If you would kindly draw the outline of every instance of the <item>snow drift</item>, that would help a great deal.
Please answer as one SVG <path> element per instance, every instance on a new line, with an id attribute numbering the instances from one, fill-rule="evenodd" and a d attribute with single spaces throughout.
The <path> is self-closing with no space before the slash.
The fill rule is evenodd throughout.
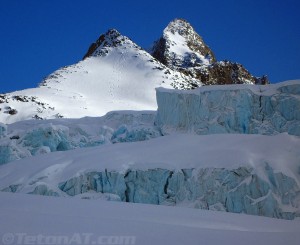
<path id="1" fill-rule="evenodd" d="M 35 195 L 14 194 L 1 192 L 0 197 L 0 235 L 5 243 L 24 244 L 32 243 L 37 244 L 124 244 L 163 245 L 167 244 L 178 245 L 186 244 L 193 245 L 205 244 L 209 245 L 224 244 L 222 245 L 236 244 L 238 239 L 244 245 L 263 245 L 267 244 L 278 245 L 286 244 L 293 245 L 298 245 L 300 237 L 299 228 L 300 220 L 289 221 L 239 214 L 216 212 L 186 208 L 172 208 L 164 206 L 131 204 L 127 203 L 109 202 L 98 200 L 80 200 L 76 198 L 59 198 L 43 197 Z"/>

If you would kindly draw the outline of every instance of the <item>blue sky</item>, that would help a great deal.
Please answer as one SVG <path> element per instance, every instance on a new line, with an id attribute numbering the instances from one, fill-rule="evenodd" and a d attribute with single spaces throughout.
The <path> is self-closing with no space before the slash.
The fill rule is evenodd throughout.
<path id="1" fill-rule="evenodd" d="M 80 60 L 88 49 L 89 45 L 110 28 L 115 28 L 144 48 L 149 47 L 153 41 L 159 38 L 166 25 L 174 18 L 183 18 L 188 20 L 214 52 L 218 60 L 225 59 L 241 63 L 254 75 L 259 76 L 267 74 L 271 82 L 277 82 L 292 79 L 300 79 L 300 0 L 275 1 L 271 0 L 232 0 L 222 1 L 208 0 L 204 1 L 198 0 L 173 1 L 157 0 L 148 1 L 124 0 L 107 1 L 87 0 L 82 1 L 74 0 L 0 0 L 0 47 L 1 51 L 0 60 L 0 93 L 34 87 L 46 76 L 62 66 L 73 64 Z"/>

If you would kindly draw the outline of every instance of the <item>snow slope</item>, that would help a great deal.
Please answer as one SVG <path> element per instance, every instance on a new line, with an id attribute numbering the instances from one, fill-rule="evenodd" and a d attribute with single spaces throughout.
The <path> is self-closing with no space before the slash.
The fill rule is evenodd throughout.
<path id="1" fill-rule="evenodd" d="M 104 36 L 100 46 L 92 54 L 76 64 L 59 69 L 47 77 L 38 88 L 29 89 L 1 95 L 0 100 L 0 122 L 8 123 L 35 118 L 36 119 L 44 118 L 44 119 L 64 117 L 69 118 L 78 118 L 86 116 L 101 116 L 110 111 L 119 110 L 156 110 L 157 106 L 155 96 L 155 87 L 161 86 L 171 88 L 185 82 L 187 83 L 191 79 L 178 72 L 173 72 L 157 61 L 149 54 L 134 43 L 128 38 L 122 35 L 115 30 L 110 30 Z"/>
<path id="2" fill-rule="evenodd" d="M 0 236 L 3 244 L 23 244 L 32 236 L 31 244 L 45 244 L 48 238 L 49 244 L 66 244 L 73 239 L 74 244 L 137 244 L 150 245 L 171 244 L 175 245 L 190 244 L 199 244 L 214 245 L 218 244 L 229 245 L 238 243 L 245 245 L 285 244 L 294 245 L 299 244 L 300 234 L 300 226 L 299 219 L 292 221 L 278 220 L 267 218 L 199 210 L 183 208 L 175 208 L 160 206 L 106 202 L 95 200 L 80 200 L 72 198 L 54 198 L 20 194 L 0 193 Z"/>

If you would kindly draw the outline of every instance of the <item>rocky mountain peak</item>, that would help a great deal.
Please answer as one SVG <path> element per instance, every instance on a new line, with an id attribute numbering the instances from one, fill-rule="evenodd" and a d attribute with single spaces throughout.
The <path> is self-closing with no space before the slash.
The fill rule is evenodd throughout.
<path id="1" fill-rule="evenodd" d="M 175 70 L 200 81 L 203 85 L 222 84 L 267 84 L 268 82 L 266 76 L 259 78 L 252 76 L 249 71 L 240 64 L 229 61 L 217 61 L 212 51 L 205 43 L 202 38 L 186 20 L 182 19 L 173 19 L 164 30 L 161 38 L 155 42 L 152 48 L 151 53 L 154 57 L 169 68 Z"/>
<path id="2" fill-rule="evenodd" d="M 169 23 L 167 27 L 164 29 L 162 37 L 157 41 L 153 45 L 151 53 L 153 56 L 164 64 L 173 69 L 184 68 L 189 67 L 193 67 L 210 64 L 216 61 L 215 57 L 213 53 L 210 49 L 204 42 L 200 35 L 196 33 L 192 26 L 186 20 L 182 19 L 175 19 Z"/>
<path id="3" fill-rule="evenodd" d="M 172 32 L 173 34 L 177 33 L 183 36 L 185 36 L 190 32 L 195 32 L 193 28 L 190 23 L 189 24 L 186 20 L 179 18 L 172 20 L 165 29 L 164 32 L 164 33 L 168 32 Z"/>
<path id="4" fill-rule="evenodd" d="M 107 48 L 117 47 L 127 45 L 138 47 L 138 46 L 134 43 L 127 37 L 122 35 L 118 30 L 114 29 L 109 29 L 106 33 L 101 35 L 97 40 L 97 41 L 91 44 L 87 52 L 84 56 L 83 59 L 87 58 L 91 56 L 102 56 L 106 54 L 108 52 Z"/>

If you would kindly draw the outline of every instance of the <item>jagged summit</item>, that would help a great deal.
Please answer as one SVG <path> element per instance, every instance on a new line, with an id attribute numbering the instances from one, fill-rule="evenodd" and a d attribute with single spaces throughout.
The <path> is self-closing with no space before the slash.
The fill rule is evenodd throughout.
<path id="1" fill-rule="evenodd" d="M 215 57 L 213 53 L 210 48 L 206 45 L 200 35 L 198 35 L 190 24 L 186 20 L 180 19 L 175 19 L 170 22 L 166 28 L 164 29 L 162 37 L 157 41 L 154 44 L 151 52 L 153 56 L 159 60 L 164 64 L 173 69 L 192 67 L 198 66 L 204 64 L 208 65 L 216 61 Z"/>
<path id="2" fill-rule="evenodd" d="M 127 37 L 122 35 L 118 30 L 114 29 L 109 29 L 106 33 L 101 35 L 97 40 L 97 41 L 91 44 L 87 52 L 84 56 L 83 59 L 87 58 L 91 56 L 97 56 L 106 54 L 108 52 L 107 48 L 117 47 L 119 46 L 123 46 L 125 45 L 137 48 L 141 48 L 133 42 Z"/>
<path id="3" fill-rule="evenodd" d="M 183 31 L 184 29 L 189 30 L 193 30 L 193 28 L 190 23 L 185 20 L 186 19 L 179 18 L 175 18 L 175 19 L 171 21 L 168 25 L 165 30 L 168 30 L 174 33 L 177 32 L 182 35 L 185 33 Z"/>
<path id="4" fill-rule="evenodd" d="M 212 51 L 205 43 L 202 38 L 186 20 L 182 19 L 174 19 L 174 20 L 170 22 L 168 26 L 165 28 L 163 36 L 167 37 L 168 35 L 170 39 L 170 34 L 177 35 L 178 35 L 185 39 L 187 47 L 193 52 L 197 55 L 199 55 L 201 59 L 203 55 L 204 59 L 206 60 L 200 59 L 200 65 L 202 60 L 203 63 L 211 63 L 216 61 L 216 59 Z M 191 64 L 191 65 L 196 64 L 197 59 L 194 61 L 196 62 Z"/>

